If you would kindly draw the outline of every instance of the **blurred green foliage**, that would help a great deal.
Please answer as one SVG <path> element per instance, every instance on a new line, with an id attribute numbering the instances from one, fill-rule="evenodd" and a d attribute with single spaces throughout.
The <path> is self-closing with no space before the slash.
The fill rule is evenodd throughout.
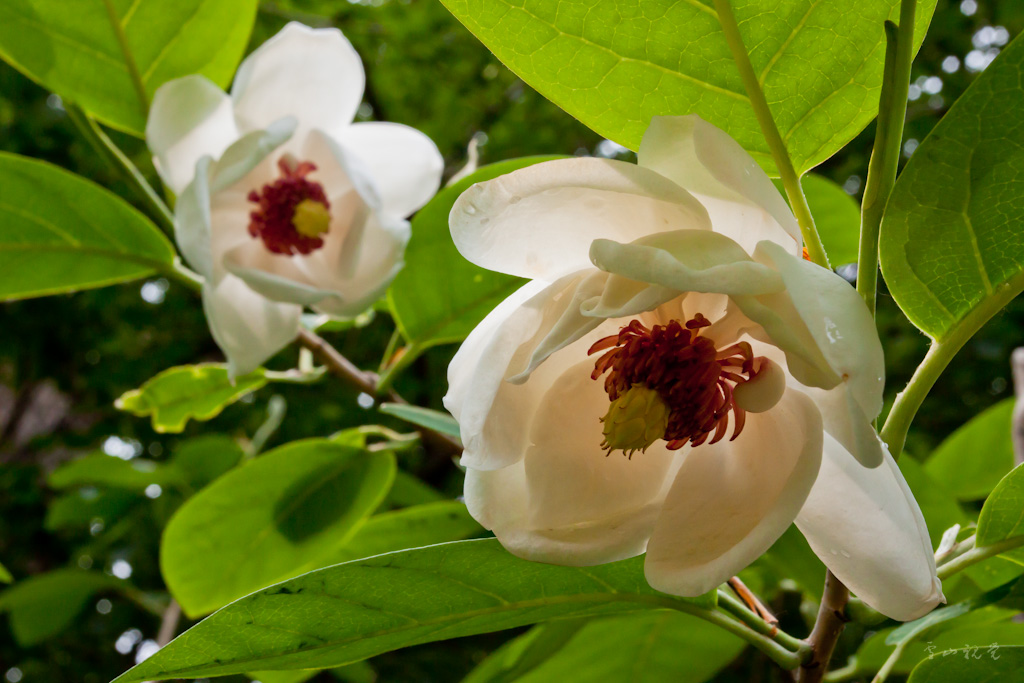
<path id="1" fill-rule="evenodd" d="M 23 649 L 16 645 L 6 624 L 0 624 L 0 677 L 17 668 L 25 681 L 104 683 L 132 665 L 141 640 L 154 637 L 161 620 L 143 592 L 164 590 L 157 563 L 160 531 L 182 498 L 171 489 L 152 499 L 140 491 L 54 490 L 45 483 L 54 467 L 99 446 L 109 453 L 166 461 L 186 439 L 217 432 L 248 442 L 264 422 L 270 397 L 283 396 L 288 410 L 267 448 L 300 438 L 327 435 L 368 420 L 353 391 L 335 382 L 306 385 L 270 384 L 228 408 L 208 423 L 190 423 L 181 434 L 159 434 L 144 420 L 114 409 L 114 399 L 170 366 L 221 360 L 193 293 L 159 279 L 83 293 L 0 305 L 0 562 L 18 579 L 63 567 L 125 572 L 141 594 L 98 593 L 71 627 L 58 636 Z M 363 56 L 369 81 L 360 118 L 401 121 L 422 129 L 438 143 L 451 175 L 465 163 L 467 143 L 476 136 L 483 164 L 532 154 L 632 154 L 609 144 L 538 95 L 505 68 L 435 0 L 280 0 L 262 3 L 250 50 L 291 20 L 340 27 Z M 906 152 L 925 136 L 994 52 L 1024 29 L 1024 4 L 1017 0 L 939 1 L 930 33 L 914 66 Z M 920 459 L 971 416 L 1012 393 L 1008 355 L 1024 341 L 1024 302 L 1015 301 L 964 348 L 921 409 L 908 442 L 908 453 Z M 48 160 L 126 195 L 123 184 L 75 133 L 57 98 L 0 63 L 0 150 Z M 519 630 L 414 648 L 372 659 L 380 681 L 455 681 Z M 884 291 L 880 293 L 879 322 L 889 370 L 889 399 L 904 384 L 926 349 L 926 339 L 908 323 Z M 397 388 L 411 402 L 438 408 L 453 345 L 429 350 L 398 381 Z M 386 315 L 379 315 L 368 326 L 327 334 L 336 347 L 363 368 L 377 368 L 394 326 Z M 874 126 L 816 170 L 858 197 L 865 177 Z M 427 461 L 420 449 L 398 453 L 401 468 L 421 474 L 451 498 L 461 493 L 461 476 L 456 468 Z M 749 656 L 715 679 L 745 681 L 765 670 L 764 660 Z M 153 176 L 152 165 L 141 141 L 111 133 L 140 167 Z M 292 347 L 268 365 L 274 370 L 295 366 L 297 351 Z M 783 603 L 784 626 L 801 623 L 798 606 Z M 408 426 L 384 415 L 371 418 L 402 431 Z"/>

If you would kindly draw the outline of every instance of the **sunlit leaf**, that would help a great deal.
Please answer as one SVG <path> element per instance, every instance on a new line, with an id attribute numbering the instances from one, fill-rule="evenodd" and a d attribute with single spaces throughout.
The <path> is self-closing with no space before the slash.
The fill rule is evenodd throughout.
<path id="1" fill-rule="evenodd" d="M 117 196 L 87 180 L 49 164 L 10 154 L 0 153 L 0 301 L 42 296 L 105 286 L 137 279 L 168 269 L 175 255 L 172 245 L 147 218 Z M 2 17 L 5 9 L 0 9 L 0 27 L 4 24 Z"/>
<path id="2" fill-rule="evenodd" d="M 320 439 L 288 443 L 223 476 L 189 500 L 177 512 L 164 530 L 160 553 L 161 567 L 166 583 L 187 614 L 203 615 L 237 598 L 290 576 L 339 548 L 383 499 L 393 479 L 395 467 L 394 455 L 388 450 L 374 453 Z"/>
<path id="3" fill-rule="evenodd" d="M 377 556 L 315 571 L 243 598 L 207 618 L 135 668 L 118 678 L 117 683 L 185 677 L 190 678 L 238 673 L 257 668 L 272 669 L 333 667 L 411 645 L 511 628 L 557 618 L 603 615 L 649 607 L 696 609 L 713 604 L 713 594 L 689 601 L 654 592 L 643 578 L 642 558 L 587 568 L 555 566 L 521 560 L 504 551 L 495 539 L 451 543 Z"/>
<path id="4" fill-rule="evenodd" d="M 734 136 L 766 169 L 774 168 L 765 139 L 754 116 L 710 0 L 644 0 L 628 3 L 612 0 L 443 0 L 450 11 L 512 70 L 535 89 L 600 134 L 635 150 L 652 116 L 696 113 Z M 898 18 L 899 0 L 864 0 L 852 12 L 846 0 L 737 0 L 732 2 L 743 38 L 777 124 L 798 172 L 806 171 L 833 155 L 863 129 L 877 114 L 884 55 L 883 21 Z M 936 2 L 921 0 L 914 39 L 920 45 Z"/>
<path id="5" fill-rule="evenodd" d="M 115 403 L 116 407 L 140 417 L 150 416 L 154 431 L 160 432 L 182 432 L 190 418 L 203 421 L 216 417 L 223 409 L 243 396 L 264 386 L 268 381 L 261 370 L 230 380 L 225 364 L 199 364 L 169 368 L 144 383 L 140 388 L 126 392 Z"/>
<path id="6" fill-rule="evenodd" d="M 935 340 L 941 341 L 971 333 L 1024 288 L 1024 187 L 1024 126 L 1019 113 L 1024 109 L 1024 40 L 1017 39 L 980 75 L 913 154 L 899 178 L 887 206 L 881 230 L 881 267 L 890 291 L 910 321 Z"/>
<path id="7" fill-rule="evenodd" d="M 243 54 L 255 18 L 256 0 L 92 0 L 71 5 L 65 0 L 5 0 L 0 5 L 0 57 L 38 83 L 79 104 L 107 124 L 140 136 L 145 126 L 145 112 L 130 74 L 129 66 L 107 9 L 112 9 L 149 100 L 159 86 L 169 80 L 198 72 L 223 86 L 228 83 Z"/>
<path id="8" fill-rule="evenodd" d="M 1024 468 L 1019 467 L 1012 470 L 1000 481 L 986 501 L 979 517 L 976 545 L 981 546 L 990 545 L 1012 537 L 1024 535 Z"/>

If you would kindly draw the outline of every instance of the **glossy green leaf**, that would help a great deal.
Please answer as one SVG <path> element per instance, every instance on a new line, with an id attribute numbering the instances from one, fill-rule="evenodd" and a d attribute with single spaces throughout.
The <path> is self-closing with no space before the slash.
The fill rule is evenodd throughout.
<path id="1" fill-rule="evenodd" d="M 1024 106 L 1024 40 L 1017 39 L 980 75 L 913 154 L 899 178 L 888 203 L 881 228 L 881 267 L 890 291 L 911 322 L 937 341 L 975 329 L 1024 288 L 1024 233 L 1019 229 L 1024 220 L 1024 127 L 1020 123 L 1020 113 Z"/>
<path id="2" fill-rule="evenodd" d="M 507 629 L 552 619 L 612 614 L 648 606 L 694 610 L 713 604 L 713 594 L 689 601 L 658 593 L 646 585 L 641 558 L 587 568 L 548 565 L 519 559 L 506 552 L 495 539 L 451 543 L 382 555 L 318 570 L 246 597 L 210 616 L 138 666 L 117 679 L 117 683 L 174 678 L 225 675 L 259 668 L 270 669 L 333 667 L 416 644 Z"/>
<path id="3" fill-rule="evenodd" d="M 395 459 L 389 450 L 374 453 L 320 439 L 311 439 L 282 446 L 221 477 L 183 505 L 167 525 L 161 543 L 160 562 L 165 581 L 187 615 L 196 616 L 210 612 L 239 597 L 286 578 L 330 554 L 344 542 L 382 501 L 394 477 Z"/>
<path id="4" fill-rule="evenodd" d="M 400 469 L 396 474 L 394 482 L 388 496 L 388 503 L 393 506 L 400 507 L 406 507 L 444 501 L 445 497 L 438 491 L 415 476 Z"/>
<path id="5" fill-rule="evenodd" d="M 29 577 L 0 593 L 0 612 L 8 612 L 12 634 L 22 647 L 28 647 L 60 633 L 73 622 L 96 593 L 121 586 L 121 581 L 97 572 L 89 572 L 73 569 L 60 569 L 47 573 Z"/>
<path id="6" fill-rule="evenodd" d="M 255 19 L 257 0 L 93 0 L 69 6 L 66 0 L 5 0 L 0 5 L 0 57 L 47 89 L 75 102 L 106 123 L 141 137 L 147 117 L 130 74 L 129 64 L 119 42 L 108 9 L 114 12 L 148 99 L 166 81 L 199 72 L 222 86 L 228 83 L 243 54 Z"/>
<path id="7" fill-rule="evenodd" d="M 1002 646 L 997 644 L 995 648 L 980 647 L 974 648 L 963 648 L 936 653 L 923 661 L 913 671 L 907 683 L 1024 683 L 1024 646 Z"/>
<path id="8" fill-rule="evenodd" d="M 960 500 L 970 501 L 985 498 L 1002 478 L 1015 465 L 1011 435 L 1011 420 L 1014 402 L 1012 398 L 1000 402 L 974 417 L 958 429 L 938 446 L 925 464 L 925 469 L 932 477 Z"/>
<path id="9" fill-rule="evenodd" d="M 1019 467 L 1012 470 L 1000 481 L 986 501 L 979 517 L 976 544 L 980 546 L 991 545 L 1011 537 L 1024 535 L 1024 468 Z"/>
<path id="10" fill-rule="evenodd" d="M 318 674 L 320 670 L 316 669 L 312 670 L 272 671 L 255 672 L 247 674 L 256 683 L 303 683 Z"/>
<path id="11" fill-rule="evenodd" d="M 374 515 L 341 547 L 319 565 L 324 566 L 395 551 L 466 539 L 483 533 L 483 529 L 469 514 L 464 503 L 457 501 L 441 501 Z"/>
<path id="12" fill-rule="evenodd" d="M 199 364 L 169 368 L 150 379 L 139 388 L 124 393 L 115 403 L 116 407 L 140 417 L 151 417 L 153 429 L 158 432 L 182 432 L 189 419 L 208 420 L 218 415 L 224 408 L 242 397 L 264 386 L 268 382 L 261 369 L 231 381 L 225 364 Z"/>
<path id="13" fill-rule="evenodd" d="M 405 254 L 405 267 L 396 278 L 389 291 L 389 301 L 398 326 L 407 341 L 421 349 L 437 344 L 461 341 L 499 303 L 525 282 L 519 278 L 483 269 L 465 260 L 453 245 L 448 223 L 448 216 L 455 201 L 462 192 L 475 183 L 491 179 L 520 168 L 558 157 L 527 157 L 487 165 L 441 191 L 417 213 L 412 222 L 412 235 Z"/>
<path id="14" fill-rule="evenodd" d="M 513 680 L 517 683 L 547 683 L 551 681 L 570 681 L 582 683 L 617 683 L 624 681 L 639 683 L 661 683 L 668 680 L 677 683 L 701 683 L 710 679 L 739 655 L 746 645 L 742 640 L 698 618 L 672 611 L 655 610 L 634 614 L 593 620 L 580 628 L 555 652 L 514 678 L 502 678 L 502 669 L 495 670 L 490 660 L 510 656 L 519 641 L 531 638 L 532 631 L 500 649 L 465 679 L 463 683 L 505 683 Z"/>
<path id="15" fill-rule="evenodd" d="M 601 135 L 635 150 L 652 116 L 696 113 L 734 136 L 766 169 L 774 169 L 769 150 L 750 106 L 710 0 L 644 0 L 628 3 L 611 0 L 442 0 L 451 12 L 512 70 L 535 89 Z M 775 119 L 798 173 L 806 172 L 838 151 L 877 115 L 884 54 L 883 21 L 898 18 L 899 0 L 865 0 L 853 12 L 846 0 L 738 0 L 732 3 L 743 38 Z M 934 0 L 920 1 L 915 37 L 919 46 L 934 8 Z"/>
<path id="16" fill-rule="evenodd" d="M 398 418 L 415 425 L 457 438 L 461 437 L 458 424 L 452 416 L 448 413 L 405 404 L 391 403 L 383 403 L 378 407 L 381 412 Z"/>
<path id="17" fill-rule="evenodd" d="M 0 301 L 20 299 L 100 287 L 141 278 L 169 268 L 175 256 L 172 245 L 147 218 L 117 196 L 89 181 L 49 164 L 10 154 L 0 153 Z M 0 8 L 0 27 L 4 10 Z"/>
<path id="18" fill-rule="evenodd" d="M 518 680 L 532 671 L 561 650 L 589 622 L 585 617 L 576 619 L 559 619 L 539 624 L 526 633 L 509 641 L 490 655 L 463 679 L 463 683 L 511 683 Z"/>

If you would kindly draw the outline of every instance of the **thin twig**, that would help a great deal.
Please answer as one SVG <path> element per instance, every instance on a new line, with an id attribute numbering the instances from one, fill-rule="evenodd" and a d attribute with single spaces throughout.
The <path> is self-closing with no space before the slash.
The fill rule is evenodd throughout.
<path id="1" fill-rule="evenodd" d="M 733 576 L 728 582 L 733 591 L 745 602 L 750 609 L 756 613 L 767 623 L 777 628 L 778 620 L 756 595 L 745 585 L 739 577 Z"/>
<path id="2" fill-rule="evenodd" d="M 845 612 L 845 607 L 849 597 L 849 590 L 831 572 L 827 571 L 823 595 L 815 625 L 807 641 L 811 648 L 811 655 L 802 665 L 796 677 L 797 683 L 820 683 L 825 675 L 838 639 L 849 620 Z"/>
<path id="3" fill-rule="evenodd" d="M 298 339 L 301 345 L 310 350 L 317 359 L 333 374 L 340 379 L 372 397 L 382 397 L 391 402 L 407 404 L 405 400 L 391 388 L 382 393 L 378 391 L 378 378 L 376 374 L 361 370 L 339 352 L 325 340 L 310 330 L 301 328 Z M 430 449 L 447 459 L 462 453 L 462 445 L 448 436 L 420 426 L 420 432 L 425 445 Z"/>
<path id="4" fill-rule="evenodd" d="M 163 615 L 156 642 L 159 647 L 164 647 L 173 639 L 177 631 L 178 626 L 182 611 L 180 605 L 176 600 L 172 598 Z"/>

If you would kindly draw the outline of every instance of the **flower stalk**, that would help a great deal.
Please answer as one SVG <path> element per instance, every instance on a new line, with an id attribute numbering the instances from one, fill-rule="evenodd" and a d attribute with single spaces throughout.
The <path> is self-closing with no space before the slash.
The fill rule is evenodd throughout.
<path id="1" fill-rule="evenodd" d="M 827 256 L 818 233 L 798 176 L 793 165 L 783 139 L 777 127 L 743 41 L 729 0 L 715 0 L 714 5 L 728 45 L 732 54 L 752 107 L 779 173 L 801 232 L 811 260 L 822 267 L 830 268 Z"/>

